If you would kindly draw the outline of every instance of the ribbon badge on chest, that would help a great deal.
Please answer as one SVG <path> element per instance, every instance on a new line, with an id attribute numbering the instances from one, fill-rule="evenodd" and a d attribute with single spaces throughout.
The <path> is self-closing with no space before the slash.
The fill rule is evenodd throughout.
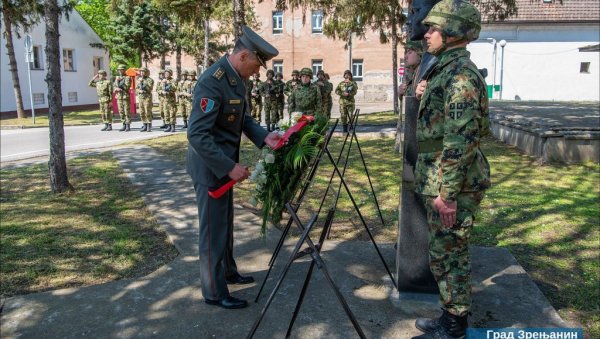
<path id="1" fill-rule="evenodd" d="M 214 108 L 214 100 L 207 98 L 201 98 L 200 103 L 200 107 L 203 112 L 206 113 L 210 111 Z"/>

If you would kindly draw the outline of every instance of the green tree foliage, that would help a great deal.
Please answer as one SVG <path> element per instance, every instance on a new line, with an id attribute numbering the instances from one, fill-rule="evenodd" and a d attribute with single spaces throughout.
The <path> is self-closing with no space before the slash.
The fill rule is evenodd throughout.
<path id="1" fill-rule="evenodd" d="M 114 34 L 114 30 L 111 24 L 109 12 L 108 13 L 109 4 L 109 0 L 79 0 L 75 8 L 83 18 L 105 43 L 108 41 L 110 36 Z"/>

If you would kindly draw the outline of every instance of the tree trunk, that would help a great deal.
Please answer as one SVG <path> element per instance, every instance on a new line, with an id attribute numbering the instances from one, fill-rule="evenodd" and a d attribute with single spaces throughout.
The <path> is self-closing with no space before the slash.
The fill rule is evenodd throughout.
<path id="1" fill-rule="evenodd" d="M 67 176 L 67 170 L 65 154 L 64 129 L 62 110 L 61 76 L 60 61 L 59 32 L 59 8 L 57 0 L 44 0 L 44 14 L 46 25 L 46 46 L 45 51 L 46 55 L 47 73 L 46 79 L 48 90 L 48 103 L 49 109 L 48 113 L 49 123 L 50 153 L 48 165 L 49 169 L 50 186 L 53 193 L 60 193 L 72 189 Z"/>
<path id="2" fill-rule="evenodd" d="M 182 49 L 180 45 L 179 44 L 176 48 L 176 77 L 178 80 L 181 79 L 181 65 L 182 53 Z"/>
<path id="3" fill-rule="evenodd" d="M 399 110 L 398 95 L 398 57 L 397 48 L 399 41 L 397 34 L 397 18 L 395 14 L 396 10 L 394 10 L 394 14 L 391 19 L 392 31 L 392 47 L 393 81 L 393 92 L 394 114 L 397 114 L 398 116 L 396 131 L 395 150 L 400 153 L 401 142 L 402 128 L 402 114 Z"/>
<path id="4" fill-rule="evenodd" d="M 12 33 L 13 27 L 12 20 L 11 16 L 7 14 L 5 10 L 3 10 L 2 17 L 3 17 L 5 32 L 7 53 L 9 60 L 9 70 L 11 74 L 12 78 L 14 93 L 15 94 L 16 106 L 18 118 L 22 119 L 26 117 L 24 109 L 18 72 L 17 62 L 15 56 Z M 2 8 L 5 9 L 9 6 L 6 0 L 2 0 Z"/>
<path id="5" fill-rule="evenodd" d="M 165 69 L 166 61 L 166 53 L 162 53 L 160 59 L 160 69 L 163 70 Z"/>
<path id="6" fill-rule="evenodd" d="M 244 0 L 233 0 L 234 22 L 234 33 L 235 37 L 234 42 L 242 35 L 242 28 L 245 24 L 245 9 Z"/>
<path id="7" fill-rule="evenodd" d="M 210 66 L 209 63 L 209 45 L 210 25 L 210 20 L 207 18 L 204 22 L 204 56 L 203 63 L 204 69 L 206 69 Z"/>

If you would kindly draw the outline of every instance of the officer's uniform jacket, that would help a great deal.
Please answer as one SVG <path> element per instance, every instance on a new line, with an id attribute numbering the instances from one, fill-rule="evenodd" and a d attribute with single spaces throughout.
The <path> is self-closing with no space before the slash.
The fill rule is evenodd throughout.
<path id="1" fill-rule="evenodd" d="M 229 63 L 226 55 L 204 72 L 195 86 L 191 117 L 187 133 L 189 144 L 187 158 L 187 170 L 194 182 L 211 187 L 218 187 L 230 180 L 228 174 L 239 160 L 239 148 L 242 132 L 258 147 L 263 147 L 265 138 L 268 132 L 263 128 L 248 114 L 248 104 L 246 100 L 246 88 L 243 81 Z"/>
<path id="2" fill-rule="evenodd" d="M 489 108 L 485 81 L 469 58 L 470 53 L 464 47 L 443 52 L 439 57 L 439 62 L 428 81 L 427 87 L 421 99 L 417 123 L 418 156 L 415 172 L 415 192 L 430 196 L 439 196 L 445 201 L 454 201 L 460 192 L 475 192 L 482 191 L 490 187 L 490 168 L 487 160 L 480 149 L 480 139 L 489 133 Z"/>

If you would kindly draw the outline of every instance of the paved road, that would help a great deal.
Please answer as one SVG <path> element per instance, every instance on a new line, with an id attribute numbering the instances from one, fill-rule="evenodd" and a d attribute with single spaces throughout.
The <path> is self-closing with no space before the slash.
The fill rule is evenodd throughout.
<path id="1" fill-rule="evenodd" d="M 112 126 L 117 129 L 109 132 L 101 132 L 102 125 L 76 126 L 65 127 L 65 134 L 66 152 L 73 151 L 108 147 L 128 142 L 147 139 L 170 135 L 155 127 L 152 132 L 138 132 L 142 126 L 142 122 L 132 122 L 132 131 L 128 132 L 119 132 L 120 122 Z M 48 128 L 31 128 L 24 129 L 0 130 L 0 162 L 20 160 L 49 155 L 49 133 Z M 161 121 L 155 120 L 152 126 L 161 126 Z M 182 129 L 178 129 L 177 133 L 181 133 Z M 181 120 L 179 126 L 183 123 Z"/>

